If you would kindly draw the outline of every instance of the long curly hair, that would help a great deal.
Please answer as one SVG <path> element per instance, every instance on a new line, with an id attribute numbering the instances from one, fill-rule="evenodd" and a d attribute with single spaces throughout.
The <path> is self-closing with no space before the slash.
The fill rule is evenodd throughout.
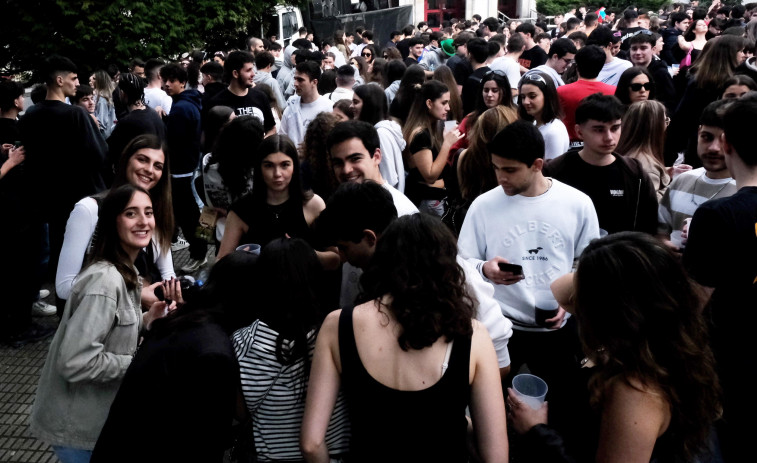
<path id="1" fill-rule="evenodd" d="M 601 406 L 608 385 L 618 378 L 633 388 L 634 381 L 660 391 L 669 404 L 672 416 L 669 429 L 678 455 L 689 461 L 706 447 L 712 423 L 718 417 L 720 390 L 714 366 L 714 357 L 708 343 L 708 333 L 694 286 L 676 256 L 654 237 L 638 232 L 621 232 L 594 241 L 583 251 L 576 273 L 576 313 L 581 340 L 588 352 L 598 352 L 598 371 L 591 380 L 592 404 Z"/>
<path id="2" fill-rule="evenodd" d="M 339 117 L 330 112 L 321 112 L 311 121 L 306 130 L 304 138 L 304 150 L 303 163 L 307 162 L 309 166 L 310 181 L 308 183 L 313 192 L 326 199 L 335 191 L 339 184 L 330 165 L 328 150 L 326 146 L 326 139 L 328 135 L 339 122 Z"/>
<path id="3" fill-rule="evenodd" d="M 457 336 L 470 336 L 472 332 L 471 320 L 475 315 L 475 301 L 466 288 L 464 271 L 457 262 L 457 243 L 450 230 L 436 217 L 425 214 L 414 214 L 401 217 L 387 227 L 378 243 L 369 267 L 361 278 L 362 292 L 357 301 L 381 301 L 384 296 L 388 296 L 389 300 L 387 307 L 402 328 L 398 338 L 399 346 L 406 351 L 410 349 L 420 350 L 431 345 L 442 335 L 448 342 Z"/>

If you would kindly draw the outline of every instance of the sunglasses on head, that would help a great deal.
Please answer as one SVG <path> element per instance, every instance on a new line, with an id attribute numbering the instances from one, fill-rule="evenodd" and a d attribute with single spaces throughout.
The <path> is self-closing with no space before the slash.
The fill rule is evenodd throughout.
<path id="1" fill-rule="evenodd" d="M 540 82 L 541 83 L 546 86 L 547 84 L 546 80 L 540 75 L 535 73 L 531 73 L 533 74 L 526 74 L 523 78 L 523 80 Z"/>
<path id="2" fill-rule="evenodd" d="M 635 92 L 641 91 L 642 87 L 643 88 L 648 91 L 650 91 L 654 88 L 654 84 L 650 82 L 645 82 L 647 83 L 634 83 L 630 84 L 630 89 Z"/>

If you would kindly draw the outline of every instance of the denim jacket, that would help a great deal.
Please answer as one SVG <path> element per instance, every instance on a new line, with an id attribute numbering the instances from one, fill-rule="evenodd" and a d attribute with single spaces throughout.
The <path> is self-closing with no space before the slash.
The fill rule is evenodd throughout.
<path id="1" fill-rule="evenodd" d="M 113 264 L 101 261 L 86 268 L 80 273 L 65 307 L 61 322 L 53 339 L 42 371 L 30 420 L 30 428 L 34 435 L 50 444 L 91 450 L 94 446 L 119 386 L 136 350 L 142 322 L 140 303 L 141 284 L 129 291 L 124 280 Z"/>

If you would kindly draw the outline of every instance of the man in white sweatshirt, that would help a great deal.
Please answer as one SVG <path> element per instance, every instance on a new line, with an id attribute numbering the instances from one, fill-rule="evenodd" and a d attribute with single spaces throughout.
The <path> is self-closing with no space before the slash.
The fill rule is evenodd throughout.
<path id="1" fill-rule="evenodd" d="M 303 142 L 306 129 L 310 122 L 321 112 L 331 112 L 334 104 L 327 98 L 320 95 L 317 87 L 321 74 L 320 63 L 308 60 L 295 65 L 294 86 L 296 94 L 287 100 L 287 104 L 281 119 L 280 132 L 286 135 L 298 146 Z"/>
<path id="2" fill-rule="evenodd" d="M 561 411 L 565 400 L 576 399 L 562 395 L 571 390 L 571 379 L 576 373 L 580 352 L 575 323 L 556 302 L 549 289 L 553 280 L 572 271 L 574 262 L 592 239 L 599 237 L 598 219 L 591 199 L 580 191 L 556 180 L 543 176 L 544 154 L 544 141 L 538 129 L 530 122 L 516 121 L 499 132 L 489 144 L 492 164 L 499 186 L 479 196 L 470 207 L 459 235 L 459 251 L 495 288 L 495 295 L 503 314 L 513 322 L 514 333 L 510 343 L 513 373 L 517 373 L 523 364 L 527 364 L 530 372 L 546 381 L 551 393 L 550 414 Z"/>

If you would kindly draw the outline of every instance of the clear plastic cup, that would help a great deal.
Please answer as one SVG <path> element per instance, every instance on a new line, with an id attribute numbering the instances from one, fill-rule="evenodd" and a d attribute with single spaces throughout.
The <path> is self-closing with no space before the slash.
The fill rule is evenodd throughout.
<path id="1" fill-rule="evenodd" d="M 548 389 L 546 382 L 537 376 L 529 374 L 520 374 L 513 377 L 512 384 L 513 389 L 519 397 L 519 399 L 535 410 L 540 409 L 543 405 Z"/>

